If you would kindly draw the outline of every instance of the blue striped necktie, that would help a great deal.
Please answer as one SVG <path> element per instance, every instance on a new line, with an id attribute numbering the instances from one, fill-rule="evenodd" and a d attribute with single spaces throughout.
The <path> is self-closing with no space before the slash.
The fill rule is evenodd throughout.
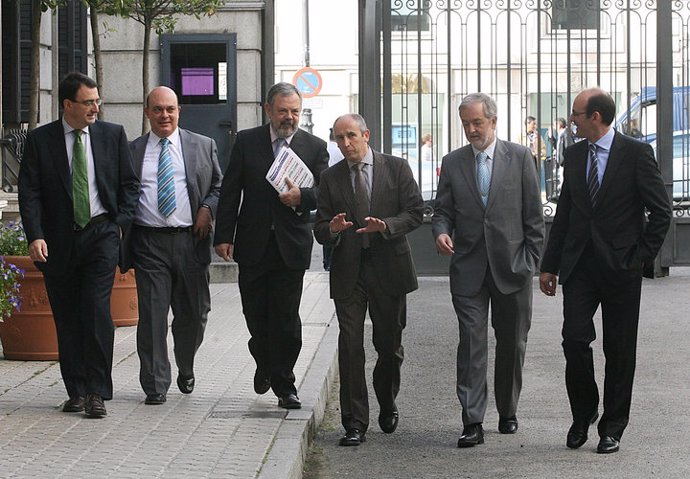
<path id="1" fill-rule="evenodd" d="M 169 147 L 170 142 L 168 138 L 164 138 L 160 140 L 161 150 L 159 158 L 157 180 L 158 178 L 158 208 L 160 212 L 164 217 L 168 217 L 176 208 L 174 181 L 174 171 L 171 153 Z"/>
<path id="2" fill-rule="evenodd" d="M 490 186 L 490 173 L 487 161 L 489 156 L 484 151 L 480 151 L 476 156 L 477 162 L 477 170 L 478 186 L 482 201 L 485 206 L 487 205 Z"/>

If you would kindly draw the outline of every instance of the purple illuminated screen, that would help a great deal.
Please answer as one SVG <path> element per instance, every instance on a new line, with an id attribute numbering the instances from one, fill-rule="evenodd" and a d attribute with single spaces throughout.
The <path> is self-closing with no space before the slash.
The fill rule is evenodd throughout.
<path id="1" fill-rule="evenodd" d="M 200 67 L 196 68 L 181 68 L 182 92 L 182 96 L 210 96 L 214 95 L 214 68 L 209 68 Z"/>

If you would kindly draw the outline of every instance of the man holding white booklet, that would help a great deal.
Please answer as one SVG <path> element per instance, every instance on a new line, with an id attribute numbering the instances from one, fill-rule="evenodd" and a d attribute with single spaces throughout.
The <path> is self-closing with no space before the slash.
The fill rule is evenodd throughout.
<path id="1" fill-rule="evenodd" d="M 272 389 L 279 399 L 278 405 L 289 410 L 302 407 L 295 386 L 294 366 L 301 350 L 301 322 L 299 314 L 304 272 L 310 265 L 313 237 L 309 221 L 309 212 L 315 209 L 320 174 L 327 167 L 328 155 L 325 142 L 298 128 L 302 104 L 301 94 L 293 85 L 281 82 L 271 86 L 264 108 L 269 124 L 238 132 L 221 189 L 214 242 L 216 253 L 227 261 L 233 259 L 239 264 L 239 286 L 244 314 L 250 334 L 249 349 L 257 364 L 253 387 L 258 395 Z M 292 166 L 298 165 L 296 158 L 312 173 L 313 185 L 300 187 L 300 178 L 292 179 L 285 168 L 279 168 L 273 183 L 266 177 L 277 157 L 292 161 Z M 281 181 L 274 182 L 279 175 L 283 177 L 284 191 L 280 193 Z M 301 179 L 309 179 L 306 173 Z"/>

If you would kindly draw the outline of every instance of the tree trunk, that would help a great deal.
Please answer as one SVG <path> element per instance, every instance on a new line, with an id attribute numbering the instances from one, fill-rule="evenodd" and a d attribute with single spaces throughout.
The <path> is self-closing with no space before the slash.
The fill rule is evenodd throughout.
<path id="1" fill-rule="evenodd" d="M 104 92 L 103 73 L 102 54 L 100 40 L 100 31 L 98 19 L 98 13 L 94 7 L 90 5 L 90 22 L 92 33 L 93 51 L 94 55 L 95 73 L 97 85 L 100 97 L 103 98 L 106 96 Z M 105 119 L 105 112 L 102 108 L 99 112 L 99 119 L 101 120 Z"/>
<path id="2" fill-rule="evenodd" d="M 145 23 L 145 31 L 143 51 L 142 74 L 142 105 L 145 105 L 146 97 L 149 90 L 149 61 L 150 43 L 152 24 L 151 20 L 147 19 Z M 147 132 L 148 122 L 142 108 L 142 127 L 141 134 L 143 135 Z"/>
<path id="3" fill-rule="evenodd" d="M 30 79 L 30 95 L 28 127 L 30 131 L 35 128 L 38 123 L 40 88 L 40 38 L 41 20 L 42 12 L 41 10 L 42 0 L 32 0 L 32 29 L 31 38 L 32 44 L 31 48 Z"/>

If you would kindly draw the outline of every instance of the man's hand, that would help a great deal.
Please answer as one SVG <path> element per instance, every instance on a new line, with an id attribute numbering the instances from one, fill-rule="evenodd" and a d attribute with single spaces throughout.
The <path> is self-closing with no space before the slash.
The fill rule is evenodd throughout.
<path id="1" fill-rule="evenodd" d="M 442 255 L 446 256 L 450 256 L 454 254 L 454 246 L 452 238 L 447 234 L 444 233 L 439 235 L 436 239 L 436 245 L 438 252 Z"/>
<path id="2" fill-rule="evenodd" d="M 216 254 L 224 260 L 228 261 L 233 258 L 233 244 L 229 243 L 220 243 L 214 247 Z"/>
<path id="3" fill-rule="evenodd" d="M 557 276 L 551 273 L 542 272 L 539 277 L 539 281 L 540 289 L 545 295 L 550 296 L 554 296 L 556 291 L 557 285 Z"/>
<path id="4" fill-rule="evenodd" d="M 331 234 L 337 234 L 353 225 L 353 222 L 346 220 L 346 213 L 340 213 L 335 216 L 332 219 L 329 223 L 329 227 Z"/>
<path id="5" fill-rule="evenodd" d="M 290 178 L 286 176 L 285 178 L 285 182 L 289 189 L 287 192 L 281 193 L 279 194 L 279 198 L 282 203 L 287 206 L 292 207 L 296 207 L 300 205 L 301 201 L 301 191 L 297 185 L 293 183 Z"/>
<path id="6" fill-rule="evenodd" d="M 212 230 L 212 221 L 213 223 L 211 212 L 208 207 L 203 206 L 198 209 L 195 223 L 193 227 L 193 231 L 194 235 L 198 236 L 202 240 L 208 237 Z"/>
<path id="7" fill-rule="evenodd" d="M 369 233 L 384 232 L 387 227 L 386 223 L 382 220 L 378 218 L 372 217 L 365 217 L 365 221 L 367 222 L 367 226 L 364 228 L 360 228 L 356 230 L 356 233 Z"/>
<path id="8" fill-rule="evenodd" d="M 43 239 L 36 239 L 30 243 L 29 248 L 29 255 L 32 260 L 36 262 L 47 262 L 48 255 L 48 251 L 47 244 Z"/>

